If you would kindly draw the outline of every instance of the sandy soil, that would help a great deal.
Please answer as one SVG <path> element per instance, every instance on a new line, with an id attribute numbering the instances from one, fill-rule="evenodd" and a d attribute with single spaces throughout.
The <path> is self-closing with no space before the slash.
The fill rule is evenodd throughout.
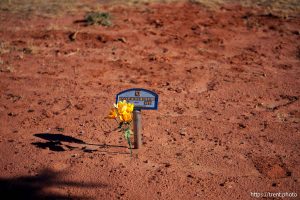
<path id="1" fill-rule="evenodd" d="M 294 15 L 283 17 L 257 9 L 244 8 L 238 5 L 225 5 L 213 10 L 205 8 L 202 4 L 190 3 L 154 4 L 150 3 L 137 6 L 115 5 L 100 5 L 101 10 L 111 13 L 113 26 L 107 27 L 95 25 L 91 26 L 75 22 L 83 19 L 87 11 L 83 8 L 71 13 L 66 12 L 56 16 L 28 15 L 3 9 L 0 13 L 0 186 L 1 195 L 8 195 L 13 199 L 177 199 L 253 199 L 250 192 L 295 192 L 300 196 L 300 78 L 300 16 Z M 143 149 L 135 150 L 132 158 L 121 133 L 115 131 L 117 124 L 105 118 L 118 92 L 133 87 L 141 87 L 158 92 L 160 99 L 158 111 L 143 111 Z"/>

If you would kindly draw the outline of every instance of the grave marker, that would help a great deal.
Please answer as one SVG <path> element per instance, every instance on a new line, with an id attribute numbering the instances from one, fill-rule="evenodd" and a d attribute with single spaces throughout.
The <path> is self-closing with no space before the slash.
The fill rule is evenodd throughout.
<path id="1" fill-rule="evenodd" d="M 141 147 L 142 145 L 142 137 L 141 133 L 142 129 L 141 124 L 142 117 L 141 116 L 141 110 L 157 110 L 158 108 L 158 96 L 155 92 L 148 90 L 140 88 L 133 88 L 121 92 L 117 94 L 116 99 L 116 104 L 120 101 L 126 100 L 129 103 L 133 103 L 134 105 L 133 117 L 134 129 L 134 148 L 137 149 Z"/>

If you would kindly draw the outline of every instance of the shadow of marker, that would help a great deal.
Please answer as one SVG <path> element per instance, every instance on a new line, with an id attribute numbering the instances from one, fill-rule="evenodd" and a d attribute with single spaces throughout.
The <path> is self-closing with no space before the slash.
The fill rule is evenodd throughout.
<path id="1" fill-rule="evenodd" d="M 59 133 L 58 134 L 50 133 L 38 133 L 33 136 L 46 140 L 46 142 L 35 142 L 30 143 L 38 148 L 44 149 L 48 149 L 52 151 L 61 152 L 66 151 L 66 147 L 69 150 L 77 149 L 81 149 L 82 151 L 87 153 L 91 153 L 95 151 L 99 151 L 96 149 L 91 149 L 86 146 L 80 147 L 82 148 L 78 147 L 71 146 L 72 144 L 89 145 L 98 147 L 103 148 L 111 148 L 109 147 L 118 148 L 127 148 L 126 146 L 118 145 L 98 144 L 92 144 L 84 142 L 84 141 L 71 136 L 67 136 Z M 117 154 L 122 152 L 108 152 L 107 150 L 107 153 L 115 153 Z M 63 144 L 63 142 L 68 143 L 70 144 L 66 145 L 68 144 Z"/>
<path id="2" fill-rule="evenodd" d="M 49 150 L 54 151 L 61 152 L 66 150 L 63 147 L 62 141 L 63 142 L 81 144 L 86 144 L 85 142 L 79 139 L 61 134 L 40 133 L 39 133 L 33 135 L 37 137 L 46 140 L 48 140 L 48 142 L 33 142 L 32 144 L 39 148 L 46 149 L 51 149 Z M 77 148 L 69 145 L 63 145 L 66 147 L 70 150 Z"/>
<path id="3" fill-rule="evenodd" d="M 79 139 L 69 136 L 68 136 L 61 134 L 44 133 L 36 133 L 38 134 L 34 134 L 34 136 L 50 141 L 55 142 L 64 142 L 73 143 L 82 144 L 86 144 L 85 142 Z"/>
<path id="4" fill-rule="evenodd" d="M 63 145 L 59 142 L 55 142 L 49 141 L 51 142 L 34 142 L 30 144 L 32 144 L 39 148 L 46 149 L 50 149 L 52 151 L 65 151 L 65 149 L 60 145 Z"/>

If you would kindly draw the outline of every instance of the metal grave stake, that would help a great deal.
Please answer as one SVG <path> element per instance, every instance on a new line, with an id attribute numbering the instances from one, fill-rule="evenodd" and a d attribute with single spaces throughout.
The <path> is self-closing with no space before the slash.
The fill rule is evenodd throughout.
<path id="1" fill-rule="evenodd" d="M 149 90 L 144 89 L 140 88 L 133 88 L 121 92 L 117 94 L 116 99 L 116 104 L 120 101 L 126 100 L 127 102 L 135 104 L 134 105 L 133 117 L 134 135 L 134 147 L 135 149 L 139 149 L 142 145 L 142 121 L 141 110 L 157 110 L 158 108 L 158 96 L 156 93 Z"/>

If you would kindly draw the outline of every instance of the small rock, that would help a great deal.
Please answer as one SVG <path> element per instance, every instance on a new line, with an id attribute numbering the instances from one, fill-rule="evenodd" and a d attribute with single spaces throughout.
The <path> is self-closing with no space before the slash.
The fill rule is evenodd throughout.
<path id="1" fill-rule="evenodd" d="M 53 114 L 55 115 L 59 115 L 61 113 L 58 111 L 54 111 Z"/>
<path id="2" fill-rule="evenodd" d="M 195 177 L 190 174 L 189 175 L 188 173 L 187 178 L 193 178 Z"/>
<path id="3" fill-rule="evenodd" d="M 292 34 L 296 35 L 300 35 L 300 30 L 295 30 L 291 31 L 292 33 Z"/>
<path id="4" fill-rule="evenodd" d="M 106 36 L 100 35 L 96 38 L 101 42 L 104 43 L 108 42 L 108 38 Z"/>
<path id="5" fill-rule="evenodd" d="M 194 25 L 192 25 L 191 30 L 195 30 L 199 28 L 200 27 L 196 24 Z"/>
<path id="6" fill-rule="evenodd" d="M 23 52 L 26 54 L 32 54 L 33 52 L 33 50 L 29 48 L 25 47 L 24 49 L 23 47 Z"/>
<path id="7" fill-rule="evenodd" d="M 42 115 L 43 115 L 48 118 L 51 118 L 53 116 L 51 112 L 44 109 L 42 111 Z"/>
<path id="8" fill-rule="evenodd" d="M 241 123 L 238 124 L 240 129 L 241 127 L 242 129 L 246 128 L 246 125 L 245 125 Z"/>
<path id="9" fill-rule="evenodd" d="M 149 54 L 148 57 L 149 61 L 156 61 L 157 59 L 156 55 L 154 54 Z"/>
<path id="10" fill-rule="evenodd" d="M 171 166 L 171 164 L 169 163 L 165 163 L 165 167 L 167 168 Z"/>
<path id="11" fill-rule="evenodd" d="M 85 104 L 77 104 L 76 103 L 75 108 L 79 110 L 83 110 L 85 106 L 83 105 Z"/>
<path id="12" fill-rule="evenodd" d="M 178 156 L 182 156 L 182 153 L 179 152 L 174 155 Z"/>
<path id="13" fill-rule="evenodd" d="M 126 43 L 128 41 L 123 37 L 119 38 L 117 40 L 123 43 Z"/>
<path id="14" fill-rule="evenodd" d="M 75 41 L 76 39 L 76 37 L 78 33 L 78 31 L 74 32 L 69 35 L 69 39 L 72 41 Z"/>
<path id="15" fill-rule="evenodd" d="M 156 28 L 162 27 L 163 26 L 163 22 L 158 19 L 154 20 L 150 23 L 154 25 L 155 25 Z"/>
<path id="16" fill-rule="evenodd" d="M 79 133 L 81 135 L 83 135 L 85 132 L 81 130 Z"/>
<path id="17" fill-rule="evenodd" d="M 60 127 L 57 127 L 54 129 L 60 132 L 64 132 L 64 128 Z"/>
<path id="18" fill-rule="evenodd" d="M 176 87 L 175 92 L 180 93 L 182 92 L 182 89 L 181 88 L 177 88 Z"/>
<path id="19" fill-rule="evenodd" d="M 9 112 L 8 115 L 8 116 L 12 116 L 13 117 L 17 116 L 17 114 L 13 112 Z"/>
<path id="20" fill-rule="evenodd" d="M 215 88 L 217 84 L 218 83 L 213 82 L 209 82 L 207 85 L 207 90 L 210 91 L 215 90 Z"/>
<path id="21" fill-rule="evenodd" d="M 174 112 L 178 113 L 179 114 L 183 114 L 185 111 L 185 109 L 181 107 L 176 107 L 175 109 L 174 107 Z"/>

